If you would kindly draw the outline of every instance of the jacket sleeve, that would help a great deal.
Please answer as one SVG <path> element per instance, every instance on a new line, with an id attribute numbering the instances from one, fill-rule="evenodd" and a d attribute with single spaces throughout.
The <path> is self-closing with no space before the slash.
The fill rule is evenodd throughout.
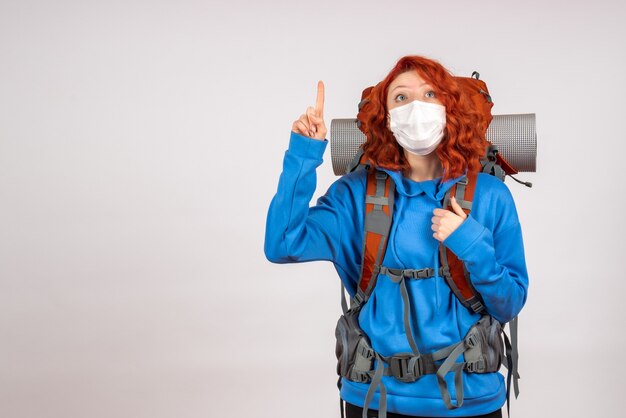
<path id="1" fill-rule="evenodd" d="M 517 217 L 512 196 L 506 194 L 504 199 L 507 206 L 506 210 L 510 215 L 505 223 L 494 226 L 494 233 L 476 220 L 471 213 L 457 229 L 444 240 L 444 244 L 456 254 L 465 264 L 470 276 L 472 284 L 482 296 L 487 312 L 502 323 L 508 322 L 519 314 L 526 301 L 528 285 L 528 277 L 525 259 L 521 227 Z"/>
<path id="2" fill-rule="evenodd" d="M 309 208 L 309 204 L 316 187 L 316 169 L 322 162 L 322 157 L 328 142 L 309 138 L 292 132 L 288 149 L 285 154 L 277 191 L 270 205 L 267 218 L 264 251 L 268 260 L 275 263 L 288 263 L 318 260 L 328 260 L 334 262 L 339 269 L 346 269 L 346 247 L 353 240 L 348 238 L 356 235 L 357 226 L 350 211 L 352 195 L 350 189 L 342 179 L 336 181 L 314 206 Z"/>

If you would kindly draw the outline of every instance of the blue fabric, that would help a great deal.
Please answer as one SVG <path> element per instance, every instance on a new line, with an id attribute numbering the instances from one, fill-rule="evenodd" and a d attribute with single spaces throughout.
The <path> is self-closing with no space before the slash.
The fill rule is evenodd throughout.
<path id="1" fill-rule="evenodd" d="M 313 207 L 308 207 L 316 186 L 316 169 L 321 163 L 328 142 L 315 140 L 292 132 L 276 194 L 271 203 L 267 219 L 265 243 L 265 256 L 274 263 L 286 263 L 327 260 L 332 262 L 349 293 L 353 296 L 359 279 L 363 234 L 363 220 L 366 171 L 361 169 L 336 180 Z M 471 214 L 444 242 L 468 267 L 474 287 L 483 297 L 488 313 L 501 322 L 507 322 L 518 314 L 526 301 L 528 283 L 521 229 L 513 199 L 507 186 L 495 177 L 479 173 Z M 438 242 L 432 235 L 431 220 L 434 208 L 440 208 L 445 193 L 459 178 L 443 182 L 440 178 L 428 181 L 414 182 L 397 172 L 387 171 L 396 183 L 396 196 L 393 221 L 383 265 L 392 268 L 412 268 L 439 267 Z M 382 377 L 387 389 L 388 411 L 407 415 L 452 417 L 487 414 L 503 406 L 506 388 L 501 373 L 464 373 L 464 405 L 457 410 L 448 410 L 443 403 L 434 374 L 424 376 L 413 383 L 402 383 L 390 376 Z M 460 341 L 479 317 L 461 305 L 441 276 L 428 279 L 406 281 L 411 303 L 411 318 L 415 340 L 421 353 L 429 353 Z M 404 329 L 403 308 L 399 286 L 384 275 L 380 275 L 370 298 L 360 312 L 359 323 L 370 338 L 373 348 L 384 356 L 411 351 Z M 369 385 L 343 380 L 340 397 L 355 405 L 362 406 Z M 455 396 L 453 377 L 451 372 L 447 377 L 453 400 Z M 378 392 L 369 408 L 378 409 Z"/>

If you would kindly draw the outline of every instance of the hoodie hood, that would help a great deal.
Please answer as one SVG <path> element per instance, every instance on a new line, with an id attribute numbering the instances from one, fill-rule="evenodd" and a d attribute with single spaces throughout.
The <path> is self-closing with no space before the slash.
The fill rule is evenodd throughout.
<path id="1" fill-rule="evenodd" d="M 418 196 L 421 194 L 425 194 L 430 198 L 437 201 L 442 201 L 445 196 L 445 194 L 453 185 L 464 177 L 464 175 L 442 182 L 442 177 L 438 177 L 434 179 L 418 182 L 414 181 L 407 177 L 403 176 L 401 172 L 383 169 L 393 179 L 398 193 L 408 197 Z"/>

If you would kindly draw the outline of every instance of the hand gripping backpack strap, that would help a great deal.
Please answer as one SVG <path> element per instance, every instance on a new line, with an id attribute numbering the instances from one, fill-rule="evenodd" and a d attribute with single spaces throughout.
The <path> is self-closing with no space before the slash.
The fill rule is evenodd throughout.
<path id="1" fill-rule="evenodd" d="M 468 272 L 463 262 L 450 250 L 441 243 L 440 248 L 440 257 L 445 279 L 455 295 L 464 306 L 477 313 L 485 313 L 485 307 L 480 295 L 473 286 Z M 506 351 L 506 358 L 502 360 L 508 370 L 507 381 L 507 411 L 509 411 L 510 388 L 512 380 L 515 396 L 519 394 L 518 375 L 517 320 L 517 316 L 509 324 L 511 342 L 503 332 Z M 443 207 L 452 211 L 450 201 L 452 195 L 467 215 L 472 207 L 472 202 L 477 180 L 477 172 L 468 172 L 466 177 L 453 186 L 445 195 Z M 446 399 L 447 392 L 443 378 L 447 372 L 452 371 L 442 365 L 438 374 L 438 381 L 446 406 L 458 407 L 459 396 L 457 387 L 457 405 L 452 405 L 449 399 Z M 454 382 L 458 382 L 456 374 Z M 450 364 L 450 366 L 456 367 L 456 365 Z"/>
<path id="2" fill-rule="evenodd" d="M 455 295 L 463 305 L 474 312 L 479 313 L 483 312 L 485 308 L 482 299 L 471 283 L 469 273 L 465 267 L 464 263 L 449 249 L 440 242 L 440 256 L 441 264 L 444 269 L 444 276 L 447 283 Z M 449 191 L 445 194 L 443 205 L 444 209 L 452 210 L 451 205 L 451 196 L 454 196 L 457 202 L 467 215 L 472 210 L 472 201 L 477 180 L 477 172 L 468 172 L 464 177 L 451 187 Z"/>

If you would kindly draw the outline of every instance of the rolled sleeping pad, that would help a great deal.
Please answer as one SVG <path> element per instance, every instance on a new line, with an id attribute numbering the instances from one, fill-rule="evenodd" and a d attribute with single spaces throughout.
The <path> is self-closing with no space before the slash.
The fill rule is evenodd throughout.
<path id="1" fill-rule="evenodd" d="M 486 138 L 498 148 L 498 152 L 507 160 L 510 165 L 520 172 L 535 172 L 537 148 L 535 118 L 535 114 L 513 114 L 511 115 L 494 115 L 486 134 Z M 358 152 L 359 148 L 366 138 L 357 125 L 357 118 L 352 119 L 332 119 L 330 130 L 330 141 L 333 170 L 336 175 L 343 175 Z"/>

